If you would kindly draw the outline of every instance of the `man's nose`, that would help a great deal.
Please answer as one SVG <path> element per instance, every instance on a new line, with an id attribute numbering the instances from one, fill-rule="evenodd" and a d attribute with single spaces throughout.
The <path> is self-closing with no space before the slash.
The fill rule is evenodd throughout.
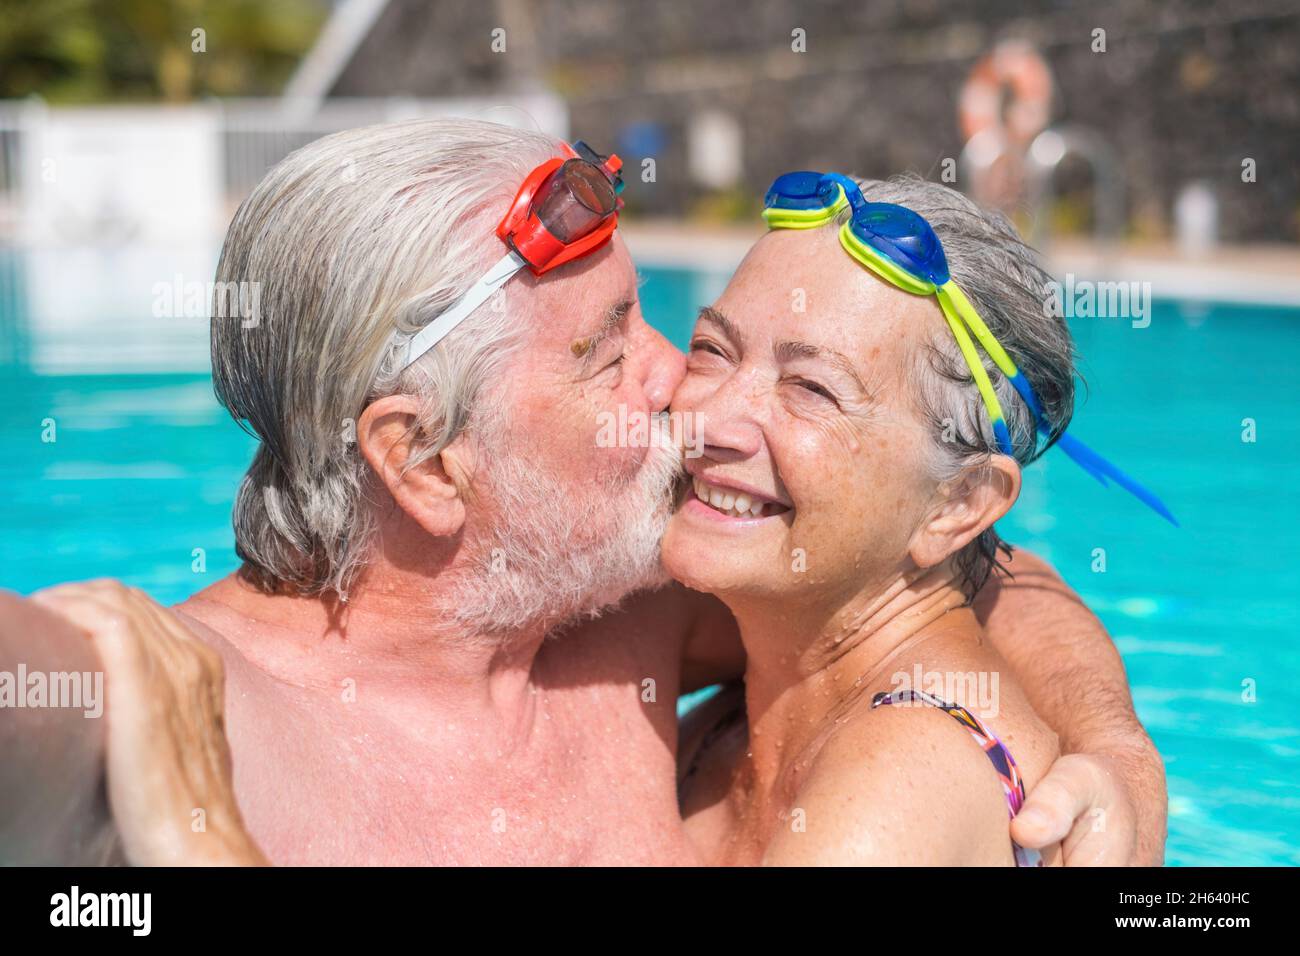
<path id="1" fill-rule="evenodd" d="M 646 338 L 644 347 L 645 361 L 645 393 L 650 410 L 656 412 L 667 410 L 674 394 L 685 373 L 685 356 L 657 331 L 647 325 L 643 331 Z"/>

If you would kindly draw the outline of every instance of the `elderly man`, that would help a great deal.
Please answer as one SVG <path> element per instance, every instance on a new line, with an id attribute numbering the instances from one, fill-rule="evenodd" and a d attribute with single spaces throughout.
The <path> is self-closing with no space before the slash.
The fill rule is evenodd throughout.
<path id="1" fill-rule="evenodd" d="M 650 416 L 665 409 L 682 374 L 682 358 L 640 315 L 634 266 L 612 227 L 614 163 L 574 155 L 568 174 L 543 165 L 568 149 L 541 135 L 476 122 L 420 121 L 335 134 L 298 151 L 272 170 L 235 215 L 223 251 L 217 281 L 260 283 L 258 321 L 213 320 L 213 371 L 218 397 L 262 440 L 234 506 L 241 570 L 168 611 L 116 585 L 64 586 L 35 598 L 93 637 L 109 681 L 105 743 L 60 723 L 60 745 L 6 764 L 3 800 L 27 808 L 23 850 L 89 842 L 98 766 L 106 766 L 112 815 L 131 861 L 257 862 L 258 852 L 238 835 L 246 830 L 271 862 L 291 864 L 675 864 L 695 859 L 680 821 L 676 789 L 677 695 L 740 673 L 744 667 L 733 621 L 715 601 L 664 582 L 657 543 L 673 503 L 680 454 L 662 441 L 596 442 L 596 430 L 607 413 Z M 1016 581 L 989 584 L 976 606 L 1066 752 L 1015 823 L 1018 842 L 1040 846 L 1064 837 L 1067 862 L 1159 862 L 1165 804 L 1160 763 L 1132 712 L 1120 661 L 1094 618 L 1040 561 L 1019 554 Z M 0 617 L 0 653 L 24 627 L 41 626 L 49 636 L 25 657 L 81 653 L 41 607 L 11 599 Z M 30 810 L 44 788 L 81 812 L 77 827 Z M 518 233 L 496 230 L 522 181 L 538 189 L 513 205 Z M 235 774 L 229 788 L 216 654 L 225 667 L 224 725 Z"/>

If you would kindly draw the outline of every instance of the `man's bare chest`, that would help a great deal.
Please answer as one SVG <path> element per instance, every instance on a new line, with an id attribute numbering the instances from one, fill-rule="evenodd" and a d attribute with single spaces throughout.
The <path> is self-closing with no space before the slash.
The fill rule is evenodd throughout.
<path id="1" fill-rule="evenodd" d="M 246 701 L 228 714 L 238 796 L 248 827 L 274 863 L 309 865 L 502 865 L 659 864 L 691 861 L 675 798 L 674 719 L 647 709 L 675 704 L 646 700 L 638 685 L 615 683 L 544 688 L 530 739 L 514 749 L 487 743 L 453 721 L 441 729 L 434 720 L 426 739 L 391 739 L 360 720 L 353 727 L 336 715 L 314 722 L 292 708 L 272 716 Z"/>

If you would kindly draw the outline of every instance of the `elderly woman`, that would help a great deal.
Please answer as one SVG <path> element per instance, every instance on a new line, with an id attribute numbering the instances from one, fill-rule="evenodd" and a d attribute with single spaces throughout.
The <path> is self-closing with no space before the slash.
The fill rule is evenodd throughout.
<path id="1" fill-rule="evenodd" d="M 1072 347 L 1067 328 L 1043 307 L 1048 278 L 1008 223 L 945 187 L 912 178 L 859 184 L 834 174 L 796 173 L 778 179 L 767 199 L 770 233 L 756 244 L 716 304 L 701 310 L 673 410 L 702 416 L 705 453 L 686 462 L 692 483 L 662 542 L 665 567 L 687 586 L 719 596 L 737 618 L 747 655 L 741 721 L 739 692 L 724 693 L 701 708 L 683 738 L 681 801 L 689 832 L 705 859 L 714 863 L 1035 865 L 1042 860 L 1008 840 L 1007 820 L 1056 756 L 1056 736 L 1037 718 L 1006 664 L 985 640 L 969 602 L 1005 548 L 992 526 L 1017 501 L 1021 470 L 1066 429 L 1073 401 Z M 1067 450 L 1096 474 L 1120 474 L 1071 438 Z"/>

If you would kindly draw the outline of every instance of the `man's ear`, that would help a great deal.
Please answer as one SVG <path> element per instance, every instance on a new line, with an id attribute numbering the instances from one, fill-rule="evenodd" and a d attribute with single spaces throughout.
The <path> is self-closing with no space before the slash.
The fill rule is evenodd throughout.
<path id="1" fill-rule="evenodd" d="M 409 468 L 413 454 L 425 438 L 416 426 L 421 405 L 418 399 L 409 395 L 392 395 L 373 402 L 363 412 L 357 424 L 357 442 L 362 455 L 399 507 L 427 533 L 437 536 L 453 535 L 461 530 L 465 520 L 466 508 L 463 493 L 471 470 L 470 451 L 465 436 L 459 436 L 440 452 Z"/>
<path id="2" fill-rule="evenodd" d="M 940 499 L 928 517 L 914 533 L 909 548 L 909 554 L 918 567 L 927 568 L 935 566 L 970 542 L 1004 515 L 1017 500 L 1021 485 L 1021 472 L 1018 463 L 1008 455 L 994 454 L 986 461 L 970 467 L 939 489 Z"/>

